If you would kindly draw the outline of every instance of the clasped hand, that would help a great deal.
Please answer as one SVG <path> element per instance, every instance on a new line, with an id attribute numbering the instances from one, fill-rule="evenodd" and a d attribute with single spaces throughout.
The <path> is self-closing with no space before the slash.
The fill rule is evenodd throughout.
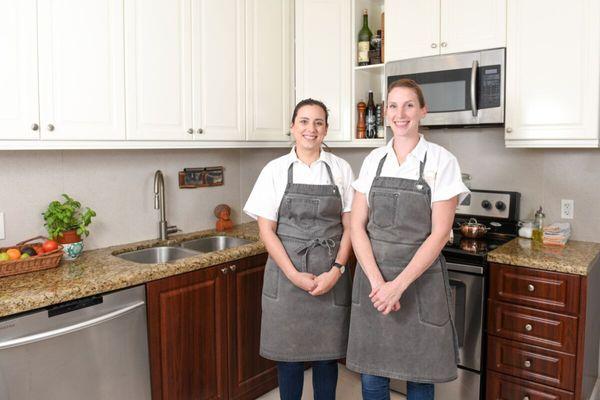
<path id="1" fill-rule="evenodd" d="M 337 282 L 340 276 L 339 272 L 332 269 L 317 276 L 313 274 L 304 272 L 297 272 L 290 279 L 294 285 L 306 291 L 313 296 L 318 296 L 329 292 Z"/>
<path id="2" fill-rule="evenodd" d="M 373 286 L 369 296 L 375 308 L 384 315 L 386 315 L 393 311 L 398 311 L 400 308 L 400 299 L 403 291 L 392 281 L 390 282 L 384 282 Z"/>

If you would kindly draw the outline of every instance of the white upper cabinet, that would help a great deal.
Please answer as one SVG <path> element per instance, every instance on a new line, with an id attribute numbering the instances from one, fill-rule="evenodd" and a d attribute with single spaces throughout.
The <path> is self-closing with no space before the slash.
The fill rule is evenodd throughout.
<path id="1" fill-rule="evenodd" d="M 126 2 L 125 28 L 127 87 L 127 101 L 128 139 L 141 140 L 239 140 L 243 138 L 244 55 L 243 46 L 243 0 L 204 1 L 178 0 L 132 0 Z"/>
<path id="2" fill-rule="evenodd" d="M 38 39 L 40 126 L 42 140 L 125 140 L 124 94 L 123 0 L 38 0 Z"/>
<path id="3" fill-rule="evenodd" d="M 600 47 L 600 6 L 598 0 L 583 0 L 567 3 L 557 0 L 508 0 L 508 18 L 505 141 L 507 147 L 597 147 L 599 143 Z"/>
<path id="4" fill-rule="evenodd" d="M 292 111 L 293 77 L 292 71 L 293 49 L 292 21 L 293 0 L 246 0 L 246 139 L 251 140 L 289 141 L 289 119 Z"/>
<path id="5" fill-rule="evenodd" d="M 245 88 L 244 77 L 244 0 L 193 0 L 192 5 L 192 43 L 193 119 L 196 139 L 217 141 L 244 140 L 244 92 Z"/>
<path id="6" fill-rule="evenodd" d="M 479 50 L 506 46 L 506 0 L 421 0 L 417 2 L 405 0 L 390 0 L 385 2 L 385 51 L 386 61 L 390 61 L 442 54 Z"/>
<path id="7" fill-rule="evenodd" d="M 0 52 L 2 61 L 0 63 L 0 139 L 11 139 L 20 140 L 39 139 L 39 116 L 37 58 L 36 0 L 2 0 L 0 4 Z"/>
<path id="8" fill-rule="evenodd" d="M 347 0 L 296 0 L 295 18 L 296 54 L 296 101 L 310 97 L 324 102 L 329 110 L 329 127 L 326 141 L 345 140 L 350 140 L 352 132 L 350 125 L 351 113 L 351 76 L 353 63 L 352 52 L 351 6 L 351 2 Z"/>
<path id="9" fill-rule="evenodd" d="M 194 131 L 192 116 L 192 26 L 191 0 L 127 0 L 125 12 L 125 28 L 127 107 L 127 139 L 144 140 L 192 140 Z"/>

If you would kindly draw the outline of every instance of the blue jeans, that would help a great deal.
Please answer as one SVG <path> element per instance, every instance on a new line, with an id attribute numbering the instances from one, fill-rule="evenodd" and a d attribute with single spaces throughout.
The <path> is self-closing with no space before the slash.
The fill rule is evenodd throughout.
<path id="1" fill-rule="evenodd" d="M 324 361 L 312 361 L 313 375 L 313 382 L 314 400 L 335 400 L 337 380 L 338 378 L 338 369 L 337 360 L 328 360 Z M 304 362 L 277 362 L 278 376 L 278 380 L 281 400 L 300 400 L 302 395 L 304 376 Z"/>
<path id="2" fill-rule="evenodd" d="M 365 374 L 361 374 L 363 400 L 390 400 L 390 391 L 389 386 L 390 382 L 389 378 Z M 407 400 L 434 400 L 434 384 L 426 383 L 420 383 L 407 381 Z"/>

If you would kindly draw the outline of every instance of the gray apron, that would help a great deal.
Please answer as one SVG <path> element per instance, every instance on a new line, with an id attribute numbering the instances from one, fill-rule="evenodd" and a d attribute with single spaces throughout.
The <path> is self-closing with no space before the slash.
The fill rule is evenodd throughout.
<path id="1" fill-rule="evenodd" d="M 331 291 L 320 296 L 313 296 L 293 284 L 269 256 L 265 269 L 262 299 L 262 311 L 260 353 L 265 358 L 277 361 L 311 361 L 337 359 L 345 357 L 347 346 L 351 293 L 350 274 L 343 274 Z M 300 184 L 293 183 L 293 163 L 288 170 L 288 183 L 279 208 L 277 227 L 277 234 L 294 266 L 300 271 L 317 275 L 330 270 L 338 251 L 343 230 L 341 221 L 342 205 L 341 197 L 332 175 L 329 165 L 325 164 L 332 184 L 326 185 Z"/>
<path id="2" fill-rule="evenodd" d="M 356 268 L 352 294 L 352 305 L 347 362 L 347 368 L 361 373 L 425 383 L 447 382 L 457 378 L 458 348 L 454 326 L 450 312 L 451 299 L 448 275 L 444 258 L 440 253 L 439 258 L 414 282 L 406 290 L 400 299 L 401 309 L 385 316 L 376 310 L 368 296 L 371 290 L 370 284 L 361 268 Z M 418 180 L 379 176 L 387 154 L 380 161 L 369 195 L 369 218 L 367 229 L 376 261 L 385 281 L 391 281 L 399 275 L 431 232 L 431 189 L 422 176 L 426 159 L 421 163 Z"/>

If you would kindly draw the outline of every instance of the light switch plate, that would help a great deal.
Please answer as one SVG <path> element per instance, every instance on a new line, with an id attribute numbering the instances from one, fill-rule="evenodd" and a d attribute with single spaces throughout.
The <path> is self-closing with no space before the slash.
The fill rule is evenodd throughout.
<path id="1" fill-rule="evenodd" d="M 4 221 L 4 213 L 2 212 L 0 212 L 0 240 L 5 239 Z"/>

